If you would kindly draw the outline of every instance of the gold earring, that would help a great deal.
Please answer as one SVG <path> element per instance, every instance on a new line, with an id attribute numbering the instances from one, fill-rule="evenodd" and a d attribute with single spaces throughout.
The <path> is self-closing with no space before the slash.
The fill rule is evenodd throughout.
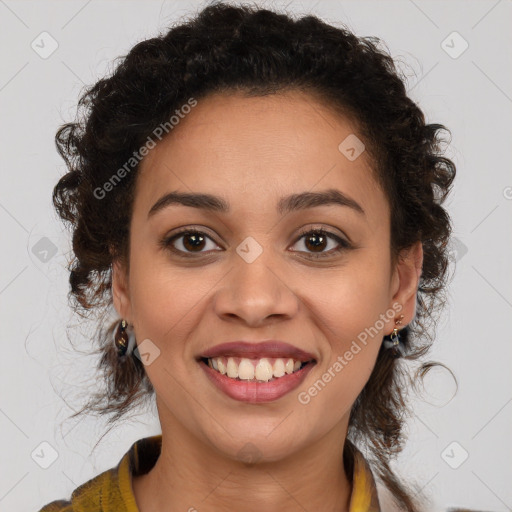
<path id="1" fill-rule="evenodd" d="M 404 347 L 402 342 L 401 344 L 401 339 L 398 327 L 395 327 L 390 335 L 385 336 L 383 343 L 387 349 L 392 348 L 396 349 L 400 355 L 404 356 Z M 395 326 L 401 325 L 404 316 L 403 314 L 397 319 L 395 319 Z"/>
<path id="2" fill-rule="evenodd" d="M 114 343 L 117 349 L 118 355 L 120 357 L 131 354 L 132 351 L 135 344 L 135 337 L 132 329 L 126 321 L 127 320 L 122 319 L 119 323 L 114 335 Z"/>

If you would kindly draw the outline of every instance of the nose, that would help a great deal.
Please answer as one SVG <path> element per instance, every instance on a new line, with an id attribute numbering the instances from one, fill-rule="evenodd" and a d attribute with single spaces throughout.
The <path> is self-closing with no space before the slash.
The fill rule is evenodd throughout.
<path id="1" fill-rule="evenodd" d="M 214 296 L 214 305 L 216 314 L 224 320 L 238 321 L 252 327 L 258 327 L 273 323 L 277 319 L 284 320 L 292 318 L 297 313 L 299 306 L 299 300 L 292 288 L 286 273 L 281 266 L 272 264 L 272 255 L 265 257 L 265 252 L 255 260 L 249 263 L 239 256 L 235 255 L 232 269 L 221 282 L 221 287 Z"/>

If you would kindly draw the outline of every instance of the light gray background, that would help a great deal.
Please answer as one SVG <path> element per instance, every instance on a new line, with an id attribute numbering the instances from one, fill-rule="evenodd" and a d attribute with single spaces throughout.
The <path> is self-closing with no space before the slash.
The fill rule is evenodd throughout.
<path id="1" fill-rule="evenodd" d="M 203 6 L 203 2 L 135 1 L 0 1 L 0 146 L 0 232 L 0 329 L 2 344 L 0 363 L 0 428 L 1 432 L 0 509 L 13 512 L 35 510 L 53 499 L 68 497 L 79 484 L 116 465 L 131 443 L 142 437 L 160 432 L 157 420 L 149 414 L 139 416 L 138 421 L 124 421 L 90 453 L 106 426 L 93 418 L 65 421 L 95 384 L 94 359 L 85 356 L 92 328 L 72 314 L 67 304 L 69 237 L 51 207 L 51 190 L 65 169 L 54 147 L 54 133 L 61 123 L 74 119 L 74 106 L 84 84 L 90 85 L 111 68 L 111 60 L 126 53 L 138 40 L 155 35 L 170 22 Z M 512 10 L 511 0 L 433 2 L 415 1 L 299 1 L 258 3 L 267 7 L 288 5 L 290 12 L 313 12 L 331 23 L 345 22 L 357 35 L 381 37 L 409 77 L 408 88 L 413 99 L 419 102 L 430 122 L 439 122 L 451 129 L 453 138 L 447 155 L 456 162 L 458 173 L 454 190 L 447 205 L 454 222 L 456 273 L 449 290 L 449 302 L 430 358 L 447 364 L 458 377 L 459 391 L 454 398 L 454 383 L 448 373 L 436 369 L 425 381 L 429 403 L 418 402 L 408 428 L 409 442 L 394 467 L 404 477 L 413 477 L 434 501 L 433 511 L 456 505 L 497 512 L 512 510 L 512 389 L 510 320 L 512 311 L 512 203 L 511 144 L 512 78 L 511 74 Z M 30 46 L 46 30 L 58 43 L 58 49 L 45 60 Z M 470 46 L 455 59 L 443 49 L 442 43 L 455 30 Z M 452 34 L 445 44 L 458 53 L 464 42 Z M 59 457 L 45 470 L 39 464 L 50 461 L 54 449 Z M 465 450 L 470 456 L 455 470 L 451 466 L 461 462 Z"/>

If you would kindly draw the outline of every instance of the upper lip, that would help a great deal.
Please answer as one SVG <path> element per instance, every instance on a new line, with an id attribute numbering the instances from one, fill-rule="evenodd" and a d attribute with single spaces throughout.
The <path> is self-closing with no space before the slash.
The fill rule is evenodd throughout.
<path id="1" fill-rule="evenodd" d="M 314 355 L 282 341 L 270 340 L 269 341 L 259 342 L 233 341 L 217 345 L 208 349 L 199 356 L 199 358 L 212 358 L 224 356 L 243 357 L 256 359 L 266 357 L 278 358 L 282 357 L 290 358 L 304 362 L 316 359 L 312 356 Z"/>

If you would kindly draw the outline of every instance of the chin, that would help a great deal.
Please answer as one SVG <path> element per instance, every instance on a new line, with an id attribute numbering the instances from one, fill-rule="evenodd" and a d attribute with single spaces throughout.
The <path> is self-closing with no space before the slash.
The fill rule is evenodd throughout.
<path id="1" fill-rule="evenodd" d="M 208 438 L 209 444 L 213 445 L 217 451 L 225 457 L 248 464 L 256 464 L 266 462 L 276 462 L 287 458 L 300 451 L 303 444 L 290 432 L 289 428 L 279 433 L 275 432 L 268 435 L 269 430 L 266 428 L 259 432 L 253 424 L 251 431 L 243 430 L 237 432 L 233 429 L 227 429 L 232 435 L 227 434 L 221 438 L 217 436 Z"/>

